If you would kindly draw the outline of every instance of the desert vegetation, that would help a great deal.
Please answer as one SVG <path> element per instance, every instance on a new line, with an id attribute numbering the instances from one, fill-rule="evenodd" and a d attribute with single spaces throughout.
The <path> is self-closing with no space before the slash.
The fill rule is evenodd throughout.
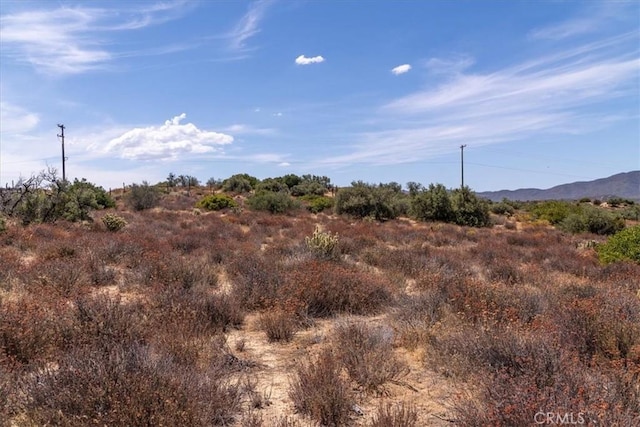
<path id="1" fill-rule="evenodd" d="M 243 173 L 202 186 L 188 176 L 170 174 L 171 182 L 136 185 L 110 193 L 85 181 L 61 182 L 52 174 L 20 183 L 22 190 L 2 193 L 0 223 L 0 424 L 15 426 L 51 425 L 320 426 L 535 426 L 540 411 L 599 425 L 631 426 L 640 424 L 640 275 L 638 225 L 615 210 L 586 202 L 550 204 L 491 203 L 478 199 L 469 188 L 450 191 L 440 185 L 412 185 L 355 183 L 346 189 L 335 189 L 326 177 L 290 175 L 262 181 Z M 597 225 L 571 229 L 571 214 Z"/>

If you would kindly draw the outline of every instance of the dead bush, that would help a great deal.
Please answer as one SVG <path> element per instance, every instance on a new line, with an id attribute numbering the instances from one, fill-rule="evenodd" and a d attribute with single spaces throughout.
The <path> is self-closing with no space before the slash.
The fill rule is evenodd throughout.
<path id="1" fill-rule="evenodd" d="M 391 314 L 394 324 L 396 330 L 398 330 L 400 343 L 408 349 L 415 349 L 417 346 L 427 344 L 430 328 L 444 316 L 449 309 L 446 296 L 435 290 L 431 290 L 415 295 L 405 295 L 399 299 Z"/>
<path id="2" fill-rule="evenodd" d="M 64 305 L 55 300 L 47 301 L 42 301 L 38 298 L 27 296 L 17 300 L 0 300 L 0 356 L 4 356 L 21 364 L 28 364 L 49 359 L 65 346 L 66 334 L 70 327 L 70 320 L 65 316 Z"/>
<path id="3" fill-rule="evenodd" d="M 399 361 L 393 351 L 394 332 L 391 328 L 383 326 L 376 327 L 367 325 L 363 321 L 338 324 L 335 330 L 334 346 L 337 359 L 345 367 L 351 379 L 355 381 L 364 391 L 382 393 L 385 383 L 397 381 L 409 372 L 407 366 Z"/>
<path id="4" fill-rule="evenodd" d="M 214 373 L 198 372 L 174 365 L 170 360 L 154 357 L 147 348 L 136 344 L 132 346 L 117 346 L 106 351 L 85 348 L 76 350 L 60 360 L 57 369 L 44 368 L 24 385 L 24 392 L 28 399 L 25 406 L 25 415 L 31 422 L 41 425 L 64 425 L 68 426 L 109 425 L 145 426 L 152 425 L 185 425 L 194 426 L 227 425 L 233 421 L 240 410 L 241 399 L 239 388 Z"/>
<path id="5" fill-rule="evenodd" d="M 283 277 L 278 264 L 270 263 L 258 254 L 248 254 L 244 257 L 234 259 L 228 267 L 228 272 L 233 282 L 233 286 L 231 294 L 233 298 L 237 300 L 249 310 L 254 309 L 271 307 L 279 298 Z"/>
<path id="6" fill-rule="evenodd" d="M 353 403 L 349 385 L 341 376 L 341 366 L 335 356 L 329 351 L 324 351 L 315 360 L 301 363 L 295 370 L 290 384 L 289 395 L 297 411 L 307 416 L 313 420 L 325 426 L 336 427 L 350 424 L 350 414 Z"/>
<path id="7" fill-rule="evenodd" d="M 298 324 L 299 322 L 295 314 L 281 308 L 277 308 L 261 314 L 259 321 L 261 329 L 266 333 L 267 337 L 270 342 L 288 342 L 292 340 L 298 328 Z"/>
<path id="8" fill-rule="evenodd" d="M 418 413 L 415 406 L 400 402 L 402 403 L 396 404 L 388 403 L 379 405 L 375 414 L 369 425 L 371 427 L 414 427 L 418 426 Z"/>

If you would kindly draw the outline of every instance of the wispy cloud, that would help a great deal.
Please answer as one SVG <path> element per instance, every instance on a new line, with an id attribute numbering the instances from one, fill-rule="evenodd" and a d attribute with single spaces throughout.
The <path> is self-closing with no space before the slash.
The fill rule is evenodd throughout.
<path id="1" fill-rule="evenodd" d="M 452 152 L 462 143 L 471 143 L 477 146 L 563 133 L 582 134 L 610 125 L 624 111 L 614 110 L 607 113 L 596 109 L 614 101 L 628 100 L 637 95 L 640 70 L 639 48 L 631 43 L 633 36 L 626 34 L 590 44 L 577 46 L 572 50 L 546 56 L 487 73 L 458 72 L 445 81 L 391 101 L 382 107 L 376 125 L 382 130 L 360 134 L 358 144 L 352 147 L 351 152 L 325 160 L 325 164 L 343 164 L 353 162 L 366 162 L 374 164 L 388 164 L 410 162 Z"/>
<path id="2" fill-rule="evenodd" d="M 242 124 L 234 124 L 225 128 L 221 129 L 222 132 L 227 132 L 234 135 L 270 135 L 276 133 L 276 130 L 272 128 L 258 128 L 250 125 Z"/>
<path id="3" fill-rule="evenodd" d="M 589 33 L 595 30 L 601 25 L 600 21 L 593 19 L 580 18 L 554 25 L 533 30 L 529 35 L 531 39 L 541 39 L 558 40 Z"/>
<path id="4" fill-rule="evenodd" d="M 134 30 L 161 23 L 174 18 L 184 7 L 185 1 L 160 3 L 142 8 L 117 10 L 113 9 L 79 7 L 75 8 L 62 7 L 51 10 L 36 10 L 0 16 L 0 31 L 3 55 L 31 65 L 43 72 L 54 74 L 75 74 L 103 68 L 114 58 L 114 53 L 109 49 L 108 32 Z"/>
<path id="5" fill-rule="evenodd" d="M 529 32 L 529 38 L 535 40 L 547 40 L 556 41 L 584 35 L 597 32 L 617 25 L 622 21 L 626 20 L 630 16 L 634 17 L 636 24 L 638 11 L 636 2 L 614 1 L 604 1 L 600 2 L 585 2 L 585 8 L 581 13 L 567 20 L 555 23 L 547 26 L 536 28 Z"/>
<path id="6" fill-rule="evenodd" d="M 410 64 L 403 64 L 393 68 L 391 71 L 394 75 L 400 75 L 406 73 L 410 71 L 412 67 Z"/>
<path id="7" fill-rule="evenodd" d="M 0 134 L 20 134 L 28 132 L 37 126 L 40 120 L 38 114 L 26 110 L 18 106 L 2 101 L 0 104 Z"/>
<path id="8" fill-rule="evenodd" d="M 247 40 L 259 33 L 260 29 L 259 25 L 263 18 L 268 8 L 273 2 L 272 0 L 259 0 L 254 2 L 249 6 L 248 10 L 238 22 L 233 29 L 228 35 L 231 49 L 236 50 L 243 50 L 247 48 L 246 44 Z"/>
<path id="9" fill-rule="evenodd" d="M 311 57 L 307 57 L 304 55 L 300 55 L 295 59 L 295 63 L 299 65 L 307 65 L 324 62 L 325 58 L 319 55 L 317 56 Z"/>
<path id="10" fill-rule="evenodd" d="M 182 155 L 220 152 L 222 146 L 233 142 L 234 138 L 227 134 L 210 131 L 201 130 L 192 123 L 180 124 L 186 117 L 185 113 L 166 121 L 163 125 L 132 129 L 118 137 L 109 141 L 103 151 L 105 154 L 114 153 L 122 158 L 140 160 L 168 160 L 175 159 Z"/>
<path id="11" fill-rule="evenodd" d="M 472 66 L 475 62 L 473 58 L 463 55 L 450 58 L 431 58 L 425 62 L 426 67 L 432 74 L 457 74 Z"/>

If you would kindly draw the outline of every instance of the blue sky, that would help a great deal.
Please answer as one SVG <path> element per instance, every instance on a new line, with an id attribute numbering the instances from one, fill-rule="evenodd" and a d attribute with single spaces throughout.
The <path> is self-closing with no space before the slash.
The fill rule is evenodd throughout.
<path id="1" fill-rule="evenodd" d="M 465 144 L 465 184 L 478 191 L 531 187 L 546 188 L 562 183 L 595 179 L 640 168 L 640 3 L 636 1 L 401 1 L 349 0 L 170 1 L 0 1 L 0 185 L 52 166 L 62 170 L 58 123 L 66 125 L 67 178 L 82 177 L 108 188 L 146 180 L 153 183 L 163 180 L 169 173 L 194 175 L 203 181 L 245 172 L 262 179 L 291 173 L 325 175 L 341 186 L 353 181 L 442 183 L 451 188 L 460 185 L 460 146 Z"/>

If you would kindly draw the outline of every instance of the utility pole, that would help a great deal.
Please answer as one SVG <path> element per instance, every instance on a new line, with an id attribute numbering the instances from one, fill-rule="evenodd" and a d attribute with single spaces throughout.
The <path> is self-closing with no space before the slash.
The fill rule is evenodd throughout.
<path id="1" fill-rule="evenodd" d="M 65 162 L 67 158 L 65 157 L 64 140 L 65 137 L 64 134 L 65 125 L 61 124 L 56 125 L 61 129 L 61 133 L 57 135 L 61 139 L 62 147 L 62 176 L 63 182 L 66 182 L 66 177 Z"/>
<path id="2" fill-rule="evenodd" d="M 464 188 L 464 149 L 467 145 L 465 144 L 460 146 L 461 152 L 461 188 Z"/>

